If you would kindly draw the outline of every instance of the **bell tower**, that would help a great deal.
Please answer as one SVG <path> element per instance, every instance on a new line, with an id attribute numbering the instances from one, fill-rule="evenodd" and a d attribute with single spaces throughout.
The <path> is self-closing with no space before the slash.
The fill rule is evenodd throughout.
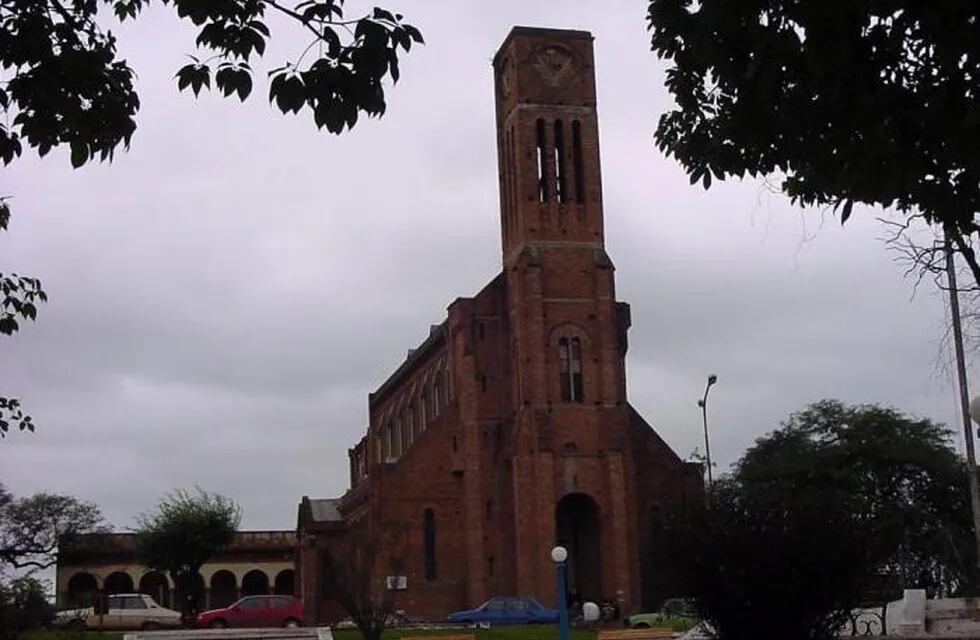
<path id="1" fill-rule="evenodd" d="M 625 603 L 632 603 L 639 589 L 636 531 L 627 514 L 631 488 L 630 420 L 625 381 L 626 334 L 630 323 L 628 306 L 616 301 L 613 265 L 605 251 L 596 100 L 596 83 L 592 34 L 582 31 L 515 27 L 494 58 L 504 286 L 510 347 L 509 358 L 513 423 L 512 490 L 515 522 L 523 523 L 514 536 L 516 592 L 535 594 L 547 600 L 554 590 L 550 548 L 558 543 L 568 548 L 569 585 L 584 597 L 596 598 L 615 593 Z"/>
<path id="2" fill-rule="evenodd" d="M 586 243 L 601 248 L 603 241 L 603 229 L 593 48 L 591 34 L 583 31 L 514 27 L 494 58 L 503 265 L 511 264 L 524 247 L 546 243 Z"/>

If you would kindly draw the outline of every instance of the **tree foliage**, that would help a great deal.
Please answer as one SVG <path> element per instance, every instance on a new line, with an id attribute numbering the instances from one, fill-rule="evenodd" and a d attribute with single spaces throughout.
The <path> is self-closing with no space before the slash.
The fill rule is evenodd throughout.
<path id="1" fill-rule="evenodd" d="M 421 33 L 398 14 L 379 8 L 355 18 L 346 17 L 344 0 L 305 0 L 294 4 L 266 0 L 160 0 L 173 8 L 177 16 L 198 28 L 197 46 L 206 57 L 191 56 L 193 62 L 176 71 L 178 89 L 190 88 L 196 94 L 212 85 L 226 96 L 234 94 L 244 101 L 253 89 L 252 62 L 263 55 L 271 35 L 266 13 L 274 13 L 303 28 L 308 44 L 296 59 L 270 72 L 269 98 L 284 113 L 309 108 L 318 127 L 337 133 L 354 126 L 360 113 L 379 117 L 385 111 L 384 79 L 399 79 L 399 50 L 406 52 L 422 40 Z M 0 65 L 8 78 L 0 93 L 0 107 L 10 118 L 0 126 L 0 158 L 7 165 L 22 153 L 25 143 L 43 156 L 59 145 L 69 146 L 72 166 L 79 166 L 94 158 L 110 160 L 119 144 L 128 145 L 136 129 L 136 116 L 140 103 L 133 82 L 135 74 L 124 59 L 119 58 L 114 35 L 103 27 L 99 7 L 110 9 L 120 20 L 135 19 L 151 0 L 0 0 Z"/>
<path id="2" fill-rule="evenodd" d="M 949 433 L 940 425 L 879 406 L 847 406 L 835 401 L 822 401 L 792 415 L 780 429 L 757 441 L 736 465 L 732 473 L 718 482 L 707 503 L 669 518 L 659 535 L 659 559 L 682 589 L 697 600 L 703 616 L 723 638 L 753 637 L 762 627 L 774 637 L 830 639 L 847 623 L 850 610 L 868 597 L 867 588 L 874 577 L 892 576 L 897 587 L 924 588 L 932 594 L 952 594 L 975 586 L 975 558 L 965 466 L 949 445 Z"/>
<path id="3" fill-rule="evenodd" d="M 724 0 L 650 0 L 648 15 L 654 53 L 671 62 L 665 85 L 676 100 L 676 108 L 662 115 L 655 134 L 658 147 L 681 162 L 693 183 L 700 180 L 707 189 L 713 178 L 780 175 L 784 192 L 797 204 L 841 207 L 842 222 L 847 220 L 855 203 L 896 209 L 949 227 L 979 284 L 980 269 L 968 239 L 980 230 L 973 217 L 980 211 L 980 68 L 980 6 L 973 0 L 921 2 L 914 0 L 820 2 L 809 0 L 728 1 Z"/>
<path id="4" fill-rule="evenodd" d="M 108 527 L 96 505 L 78 500 L 72 496 L 42 493 L 22 498 L 15 498 L 0 485 L 0 567 L 6 565 L 16 569 L 36 570 L 49 568 L 56 564 L 59 543 L 69 541 L 77 535 L 109 531 Z"/>
<path id="5" fill-rule="evenodd" d="M 845 623 L 849 611 L 859 600 L 859 582 L 875 565 L 874 539 L 866 520 L 858 514 L 848 496 L 840 492 L 822 491 L 802 494 L 776 488 L 772 491 L 750 490 L 728 477 L 717 481 L 706 505 L 699 505 L 667 519 L 656 546 L 659 566 L 667 568 L 671 583 L 685 595 L 694 597 L 701 618 L 724 640 L 739 640 L 757 637 L 761 628 L 767 637 L 818 640 L 831 640 Z"/>
<path id="6" fill-rule="evenodd" d="M 781 429 L 757 441 L 737 465 L 735 477 L 745 484 L 760 485 L 785 484 L 805 491 L 819 472 L 823 480 L 854 497 L 860 510 L 875 523 L 876 536 L 885 543 L 888 556 L 877 570 L 896 575 L 900 586 L 925 589 L 932 595 L 949 595 L 977 585 L 976 551 L 965 463 L 950 446 L 951 432 L 927 419 L 911 418 L 892 408 L 876 406 L 848 406 L 836 401 L 821 401 L 790 417 Z"/>
<path id="7" fill-rule="evenodd" d="M 191 594 L 201 566 L 216 553 L 232 543 L 241 518 L 240 507 L 229 498 L 199 490 L 194 494 L 181 490 L 165 496 L 153 511 L 139 518 L 135 534 L 137 552 L 143 565 L 151 569 L 168 573 L 176 586 L 186 616 L 189 612 L 185 598 Z"/>
<path id="8" fill-rule="evenodd" d="M 12 580 L 5 584 L 0 584 L 0 640 L 16 640 L 26 632 L 38 630 L 53 622 L 55 610 L 52 604 L 48 602 L 45 584 L 30 576 L 22 576 Z"/>

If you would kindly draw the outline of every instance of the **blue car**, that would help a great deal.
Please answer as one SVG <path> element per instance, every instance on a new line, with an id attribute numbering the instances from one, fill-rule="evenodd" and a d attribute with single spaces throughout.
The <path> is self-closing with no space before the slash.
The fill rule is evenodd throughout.
<path id="1" fill-rule="evenodd" d="M 519 597 L 497 597 L 489 600 L 475 609 L 455 612 L 449 615 L 449 622 L 469 624 L 489 623 L 491 625 L 549 624 L 557 624 L 559 619 L 559 613 L 557 609 L 546 608 L 539 602 L 533 598 Z"/>

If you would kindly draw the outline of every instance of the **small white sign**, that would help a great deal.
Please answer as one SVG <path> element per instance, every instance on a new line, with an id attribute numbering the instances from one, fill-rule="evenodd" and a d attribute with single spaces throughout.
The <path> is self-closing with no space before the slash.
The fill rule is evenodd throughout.
<path id="1" fill-rule="evenodd" d="M 387 590 L 407 590 L 407 576 L 387 576 L 386 581 Z"/>

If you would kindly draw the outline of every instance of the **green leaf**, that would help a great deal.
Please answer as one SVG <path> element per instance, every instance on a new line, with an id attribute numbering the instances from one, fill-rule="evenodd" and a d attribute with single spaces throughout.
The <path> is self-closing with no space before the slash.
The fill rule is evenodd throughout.
<path id="1" fill-rule="evenodd" d="M 83 142 L 73 142 L 69 145 L 71 150 L 70 157 L 70 161 L 73 168 L 78 168 L 85 164 L 90 157 L 89 146 Z"/>

